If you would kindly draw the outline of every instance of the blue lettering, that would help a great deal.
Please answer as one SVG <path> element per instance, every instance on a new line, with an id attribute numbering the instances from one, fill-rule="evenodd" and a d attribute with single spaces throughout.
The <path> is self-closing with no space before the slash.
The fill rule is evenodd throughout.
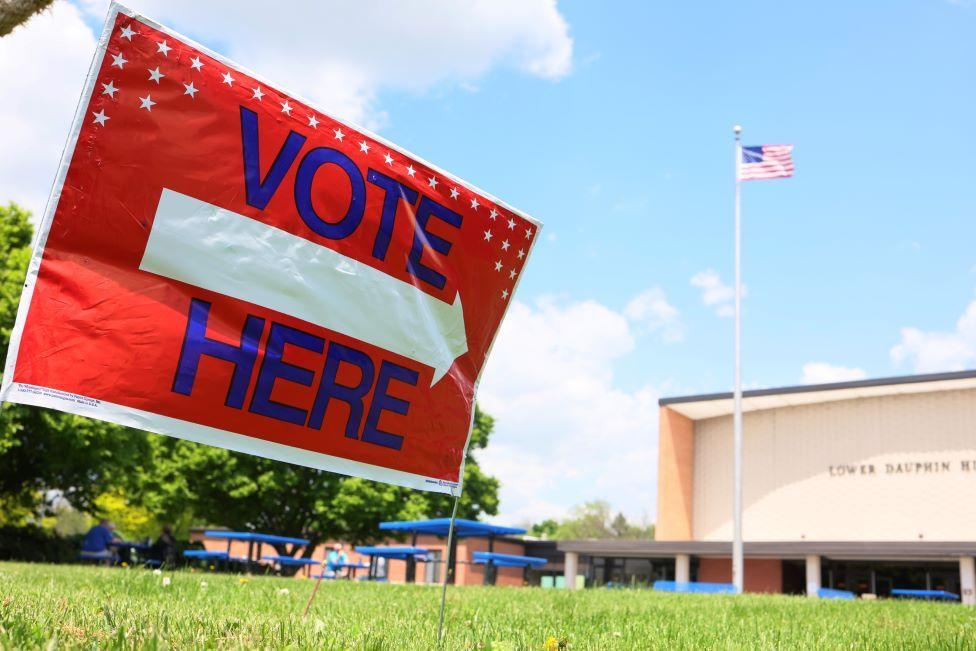
<path id="1" fill-rule="evenodd" d="M 388 394 L 390 379 L 398 380 L 415 387 L 418 381 L 418 372 L 387 361 L 383 361 L 381 365 L 374 394 L 363 432 L 362 440 L 400 451 L 403 441 L 403 436 L 383 431 L 378 428 L 378 422 L 382 411 L 388 411 L 404 416 L 408 413 L 409 402 Z"/>
<path id="2" fill-rule="evenodd" d="M 251 412 L 303 426 L 306 418 L 306 410 L 272 400 L 271 395 L 275 382 L 278 378 L 305 386 L 311 386 L 315 375 L 312 371 L 283 361 L 282 357 L 285 344 L 294 345 L 316 353 L 322 353 L 324 349 L 324 339 L 279 323 L 272 323 L 269 334 L 265 352 L 249 408 Z"/>
<path id="3" fill-rule="evenodd" d="M 428 219 L 432 216 L 457 228 L 461 226 L 462 216 L 424 196 L 421 200 L 417 211 L 415 231 L 412 247 L 407 262 L 407 272 L 439 289 L 443 289 L 446 281 L 445 276 L 423 264 L 421 260 L 424 250 L 428 247 L 443 255 L 448 255 L 453 243 L 427 231 Z"/>
<path id="4" fill-rule="evenodd" d="M 234 370 L 225 402 L 226 407 L 242 408 L 258 351 L 258 344 L 264 328 L 264 319 L 248 315 L 245 322 L 239 347 L 205 337 L 211 303 L 202 300 L 191 299 L 187 326 L 172 390 L 183 395 L 191 395 L 201 357 L 205 355 L 232 363 Z"/>
<path id="5" fill-rule="evenodd" d="M 380 260 L 384 260 L 390 243 L 394 226 L 396 210 L 401 199 L 411 206 L 417 201 L 418 192 L 375 170 L 369 168 L 367 176 L 369 182 L 380 187 L 384 190 L 384 199 L 379 228 L 374 243 L 372 256 Z"/>
<path id="6" fill-rule="evenodd" d="M 333 240 L 342 239 L 352 234 L 362 221 L 365 207 L 365 184 L 359 169 L 349 157 L 334 148 L 320 147 L 309 151 L 301 161 L 296 177 L 294 189 L 295 203 L 301 217 L 307 226 L 320 235 Z M 349 180 L 351 188 L 350 202 L 345 214 L 340 220 L 333 222 L 324 221 L 316 212 L 312 203 L 312 183 L 319 168 L 326 164 L 334 164 L 344 171 Z"/>
<path id="7" fill-rule="evenodd" d="M 249 205 L 262 210 L 267 206 L 307 139 L 294 131 L 290 131 L 283 145 L 276 156 L 263 181 L 260 177 L 260 166 L 258 120 L 256 113 L 242 106 L 240 108 L 246 201 Z"/>
<path id="8" fill-rule="evenodd" d="M 345 437 L 357 439 L 364 408 L 364 399 L 373 383 L 374 373 L 374 365 L 369 356 L 362 352 L 335 342 L 330 342 L 321 382 L 309 417 L 308 427 L 317 429 L 321 427 L 329 401 L 333 398 L 345 402 L 349 407 L 350 412 L 345 426 Z M 354 386 L 345 386 L 337 383 L 337 376 L 342 362 L 358 367 L 360 374 L 360 381 Z"/>

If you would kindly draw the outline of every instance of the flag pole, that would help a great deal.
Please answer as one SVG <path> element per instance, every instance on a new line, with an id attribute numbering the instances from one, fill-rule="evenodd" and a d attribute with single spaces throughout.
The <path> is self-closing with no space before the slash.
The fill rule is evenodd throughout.
<path id="1" fill-rule="evenodd" d="M 733 129 L 735 137 L 735 168 L 734 215 L 734 282 L 735 286 L 734 325 L 734 403 L 733 426 L 733 526 L 732 577 L 736 593 L 742 593 L 744 582 L 743 540 L 742 529 L 742 397 L 741 374 L 741 221 L 740 198 L 741 184 L 740 167 L 742 159 L 741 126 L 736 124 Z"/>

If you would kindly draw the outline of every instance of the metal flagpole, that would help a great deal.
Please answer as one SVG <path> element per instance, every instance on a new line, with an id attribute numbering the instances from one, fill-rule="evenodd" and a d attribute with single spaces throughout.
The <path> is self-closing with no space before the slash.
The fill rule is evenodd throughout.
<path id="1" fill-rule="evenodd" d="M 734 276 L 735 290 L 734 323 L 734 404 L 733 429 L 733 540 L 732 577 L 736 592 L 742 594 L 744 582 L 743 542 L 742 529 L 742 398 L 741 375 L 741 261 L 740 168 L 742 157 L 742 148 L 740 136 L 742 129 L 741 125 L 735 125 L 733 129 L 735 136 L 735 181 L 734 204 Z"/>
<path id="2" fill-rule="evenodd" d="M 447 543 L 447 552 L 445 560 L 445 571 L 443 581 L 438 630 L 438 644 L 442 643 L 447 586 L 451 567 L 453 544 L 452 546 L 456 518 L 458 510 L 459 498 L 456 494 L 449 526 L 449 533 Z"/>

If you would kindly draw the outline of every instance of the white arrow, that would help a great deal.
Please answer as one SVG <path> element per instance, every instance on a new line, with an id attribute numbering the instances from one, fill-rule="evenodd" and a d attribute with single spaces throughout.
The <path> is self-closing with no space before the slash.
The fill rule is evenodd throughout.
<path id="1" fill-rule="evenodd" d="M 456 358 L 468 350 L 460 295 L 451 305 L 379 270 L 293 234 L 168 189 L 163 189 L 140 269 L 281 312 L 368 343 L 434 368 L 432 383 L 436 384 L 448 371 Z"/>

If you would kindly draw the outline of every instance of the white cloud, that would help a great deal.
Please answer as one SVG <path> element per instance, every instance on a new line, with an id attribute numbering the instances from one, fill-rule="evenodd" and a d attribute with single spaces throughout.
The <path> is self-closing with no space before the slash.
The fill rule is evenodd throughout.
<path id="1" fill-rule="evenodd" d="M 226 3 L 191 0 L 130 0 L 132 8 L 185 33 L 221 44 L 221 53 L 321 105 L 327 111 L 371 127 L 382 125 L 386 117 L 377 105 L 377 94 L 382 88 L 422 91 L 441 83 L 469 84 L 496 66 L 507 66 L 544 79 L 560 79 L 571 71 L 573 45 L 568 25 L 553 0 L 497 0 L 478 2 L 454 2 L 450 0 L 423 0 L 419 2 L 384 2 L 377 0 L 306 2 L 291 10 L 270 11 L 266 2 L 242 0 L 230 6 Z M 109 4 L 104 0 L 82 0 L 83 5 L 94 15 L 103 16 Z"/>
<path id="2" fill-rule="evenodd" d="M 547 297 L 530 304 L 514 302 L 505 320 L 480 387 L 479 398 L 483 408 L 497 418 L 496 432 L 479 459 L 487 471 L 500 477 L 503 521 L 515 523 L 562 516 L 569 507 L 590 499 L 605 498 L 636 520 L 655 510 L 657 459 L 657 392 L 649 386 L 630 391 L 617 386 L 614 376 L 614 363 L 635 351 L 635 335 L 627 316 L 594 301 L 577 301 Z"/>
<path id="3" fill-rule="evenodd" d="M 800 382 L 803 384 L 821 384 L 858 380 L 866 378 L 866 373 L 863 369 L 854 367 L 848 367 L 821 362 L 808 362 L 802 368 L 802 376 Z"/>
<path id="4" fill-rule="evenodd" d="M 269 11 L 267 3 L 245 0 L 233 4 L 192 0 L 132 0 L 126 4 L 208 44 L 273 81 L 316 102 L 327 111 L 376 129 L 388 120 L 378 103 L 378 93 L 385 89 L 420 92 L 445 83 L 466 87 L 493 68 L 507 66 L 551 81 L 567 75 L 572 67 L 573 44 L 567 23 L 553 0 L 500 0 L 474 3 L 428 0 L 416 3 L 388 3 L 377 0 L 353 2 L 307 2 L 295 11 Z M 45 204 L 97 39 L 82 18 L 101 20 L 108 8 L 107 0 L 78 0 L 77 5 L 61 1 L 0 41 L 0 81 L 3 91 L 0 119 L 5 155 L 0 158 L 0 201 L 17 200 L 39 215 Z"/>
<path id="5" fill-rule="evenodd" d="M 680 321 L 678 309 L 669 303 L 663 290 L 658 287 L 651 287 L 632 299 L 626 306 L 623 313 L 625 317 L 652 333 L 660 333 L 661 339 L 667 343 L 677 342 L 683 340 L 683 331 Z"/>
<path id="6" fill-rule="evenodd" d="M 0 158 L 0 203 L 14 200 L 32 210 L 39 217 L 49 193 L 95 46 L 96 41 L 77 8 L 70 4 L 59 2 L 0 40 L 0 82 L 3 98 L 0 102 L 0 130 L 2 134 L 3 154 Z"/>
<path id="7" fill-rule="evenodd" d="M 906 327 L 901 330 L 901 341 L 890 350 L 890 357 L 896 365 L 910 364 L 916 372 L 924 373 L 929 372 L 962 370 L 976 363 L 976 300 L 972 300 L 968 305 L 963 314 L 957 321 L 953 331 L 926 331 L 913 327 Z"/>
<path id="8" fill-rule="evenodd" d="M 693 275 L 690 280 L 691 285 L 702 290 L 702 301 L 705 306 L 713 308 L 718 316 L 732 316 L 734 312 L 734 288 L 724 283 L 717 272 L 710 268 Z M 743 284 L 742 293 L 743 297 L 747 294 L 746 286 Z"/>

